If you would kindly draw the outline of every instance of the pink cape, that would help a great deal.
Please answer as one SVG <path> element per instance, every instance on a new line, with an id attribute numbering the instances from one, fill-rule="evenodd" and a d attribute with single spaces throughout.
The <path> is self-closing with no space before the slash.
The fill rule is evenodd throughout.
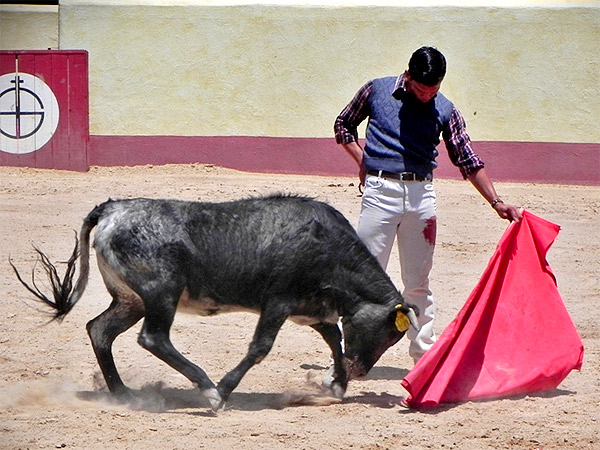
<path id="1" fill-rule="evenodd" d="M 511 224 L 502 237 L 484 273 L 459 314 L 447 327 L 433 346 L 419 361 L 401 382 L 410 395 L 406 400 L 410 407 L 423 408 L 434 407 L 441 403 L 447 403 L 512 396 L 555 389 L 573 369 L 580 369 L 583 361 L 583 344 L 559 294 L 554 276 L 546 260 L 546 255 L 561 227 L 525 211 L 521 222 Z"/>

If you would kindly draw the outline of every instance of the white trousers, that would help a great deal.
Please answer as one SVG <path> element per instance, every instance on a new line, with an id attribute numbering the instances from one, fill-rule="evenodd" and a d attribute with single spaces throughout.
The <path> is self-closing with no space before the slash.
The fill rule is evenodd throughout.
<path id="1" fill-rule="evenodd" d="M 359 236 L 378 260 L 383 268 L 387 268 L 394 241 L 397 241 L 401 271 L 401 277 L 404 289 L 402 294 L 406 301 L 417 306 L 421 312 L 418 318 L 420 326 L 419 332 L 410 327 L 406 335 L 410 339 L 409 354 L 416 361 L 432 346 L 436 339 L 433 325 L 434 317 L 434 305 L 433 296 L 429 286 L 429 275 L 432 265 L 436 234 L 436 197 L 433 185 L 430 181 L 421 182 L 415 181 L 406 182 L 389 178 L 367 175 L 362 200 L 362 205 L 357 232 Z"/>

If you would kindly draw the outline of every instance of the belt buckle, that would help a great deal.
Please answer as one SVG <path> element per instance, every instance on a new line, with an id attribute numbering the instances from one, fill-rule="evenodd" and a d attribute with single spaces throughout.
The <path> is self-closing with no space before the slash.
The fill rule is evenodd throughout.
<path id="1" fill-rule="evenodd" d="M 415 173 L 411 172 L 401 172 L 400 175 L 400 180 L 403 181 L 415 181 L 416 177 Z"/>

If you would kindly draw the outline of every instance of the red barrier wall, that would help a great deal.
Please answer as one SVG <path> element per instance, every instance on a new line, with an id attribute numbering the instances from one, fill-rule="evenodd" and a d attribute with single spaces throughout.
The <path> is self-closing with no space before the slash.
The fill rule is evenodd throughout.
<path id="1" fill-rule="evenodd" d="M 216 137 L 141 136 L 91 136 L 90 164 L 101 166 L 182 163 L 206 163 L 252 172 L 353 176 L 357 174 L 356 164 L 332 138 Z M 513 142 L 482 142 L 474 142 L 475 148 L 485 162 L 488 171 L 495 181 L 531 182 L 566 184 L 600 185 L 600 144 Z M 439 178 L 461 178 L 460 173 L 450 162 L 445 149 L 441 146 L 435 176 Z"/>
<path id="2" fill-rule="evenodd" d="M 0 165 L 63 169 L 82 171 L 88 170 L 89 128 L 88 55 L 86 51 L 52 51 L 0 51 Z"/>

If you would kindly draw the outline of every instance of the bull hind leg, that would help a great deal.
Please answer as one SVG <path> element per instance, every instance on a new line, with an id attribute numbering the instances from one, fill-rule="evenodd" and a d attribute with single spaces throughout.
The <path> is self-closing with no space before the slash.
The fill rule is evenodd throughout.
<path id="1" fill-rule="evenodd" d="M 191 362 L 175 349 L 170 340 L 169 330 L 173 322 L 177 303 L 177 296 L 167 296 L 159 297 L 155 296 L 151 299 L 145 298 L 146 310 L 144 322 L 137 342 L 144 348 L 189 379 L 195 385 L 200 389 L 202 393 L 209 401 L 213 410 L 217 410 L 222 405 L 222 400 L 215 386 L 204 371 L 199 367 Z"/>
<path id="2" fill-rule="evenodd" d="M 137 323 L 144 316 L 144 308 L 139 298 L 137 299 L 130 299 L 120 298 L 117 294 L 113 294 L 113 301 L 108 309 L 89 322 L 86 327 L 96 356 L 108 388 L 110 392 L 122 398 L 130 396 L 130 391 L 123 383 L 117 371 L 112 353 L 112 344 L 117 337 Z"/>

